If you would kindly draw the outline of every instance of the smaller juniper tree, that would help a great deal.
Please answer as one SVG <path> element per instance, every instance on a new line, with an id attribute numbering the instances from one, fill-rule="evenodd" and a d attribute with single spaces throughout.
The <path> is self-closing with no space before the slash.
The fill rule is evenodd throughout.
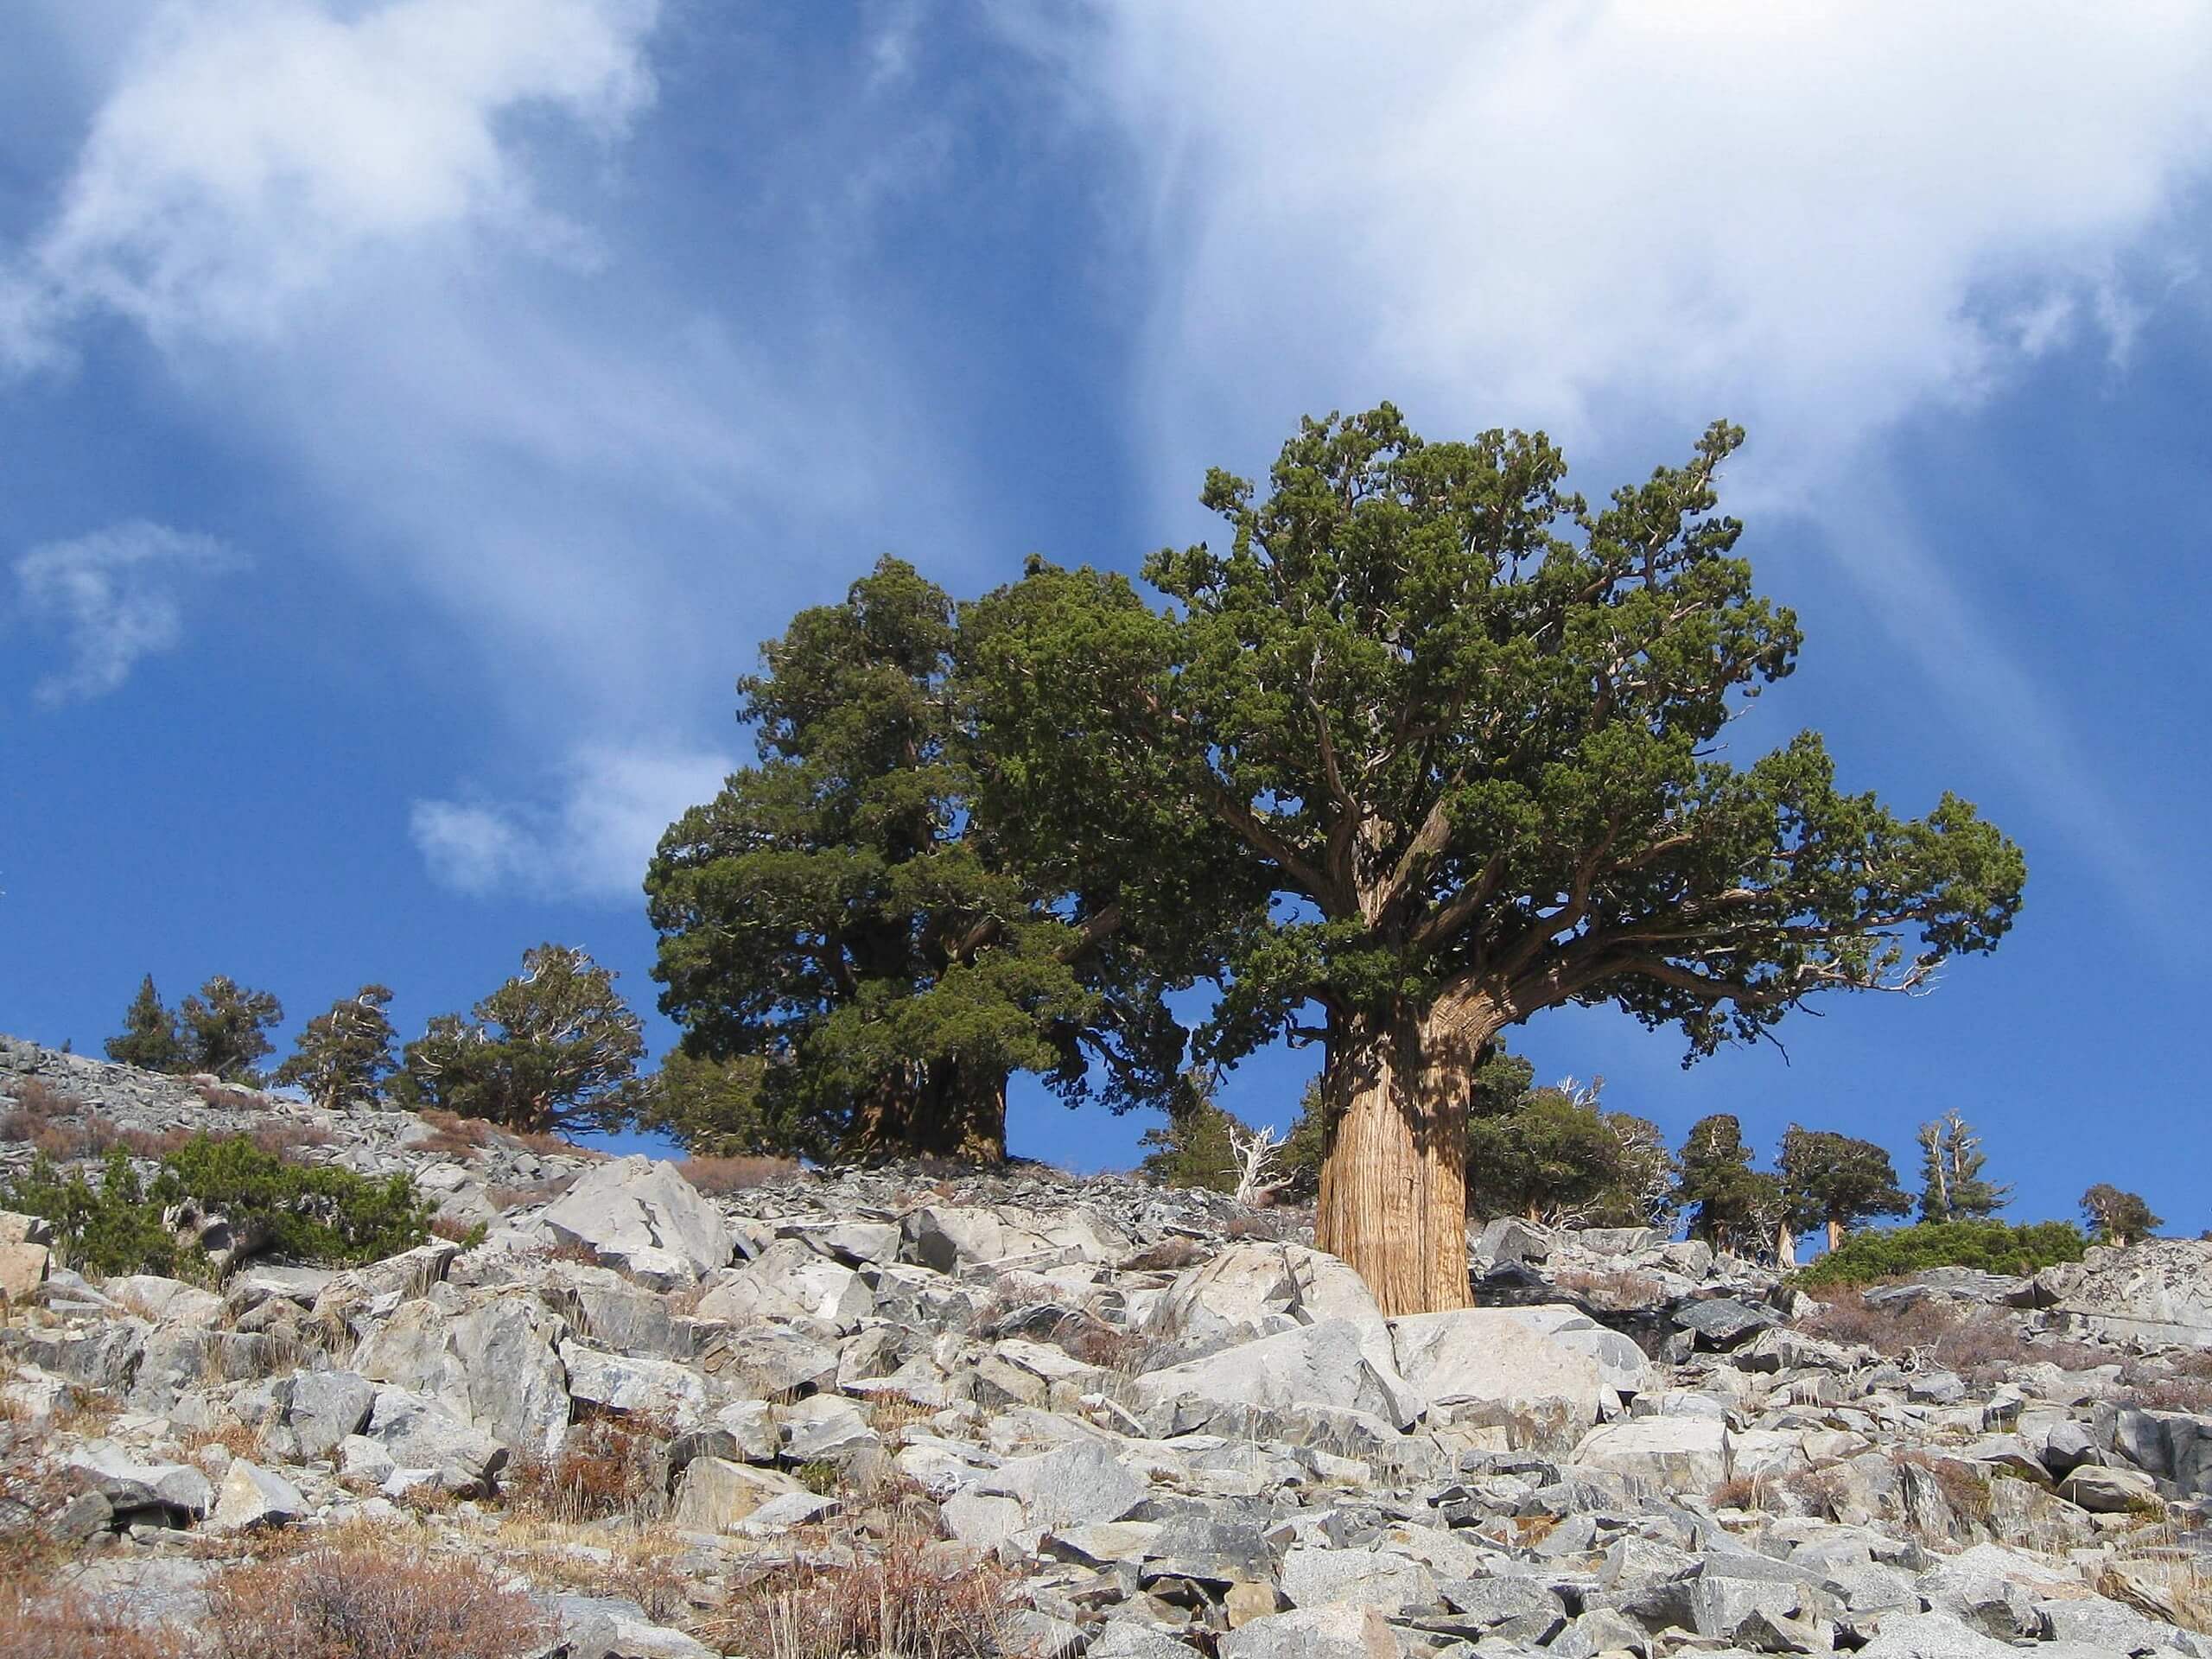
<path id="1" fill-rule="evenodd" d="M 1690 1234 L 1722 1249 L 1734 1251 L 1773 1242 L 1783 1219 L 1782 1186 L 1774 1176 L 1751 1168 L 1751 1151 L 1743 1141 L 1739 1122 L 1732 1115 L 1717 1114 L 1702 1118 L 1692 1126 L 1680 1156 L 1681 1176 L 1677 1192 L 1681 1205 L 1691 1209 Z"/>
<path id="2" fill-rule="evenodd" d="M 254 1064 L 273 1052 L 267 1033 L 283 1020 L 282 1005 L 273 994 L 240 986 L 226 976 L 215 975 L 181 1003 L 176 1016 L 186 1049 L 187 1070 L 213 1075 L 226 1082 L 257 1084 L 263 1081 Z"/>
<path id="3" fill-rule="evenodd" d="M 316 1103 L 328 1109 L 375 1104 L 380 1097 L 383 1082 L 397 1068 L 392 1054 L 397 1037 L 385 1011 L 393 998 L 391 989 L 372 982 L 308 1022 L 293 1052 L 273 1073 L 276 1084 L 301 1085 Z"/>
<path id="4" fill-rule="evenodd" d="M 2146 1200 L 2138 1194 L 2118 1188 L 2107 1183 L 2094 1184 L 2083 1193 L 2079 1203 L 2085 1219 L 2099 1242 L 2126 1246 L 2148 1236 L 2164 1220 L 2152 1212 Z"/>
<path id="5" fill-rule="evenodd" d="M 1910 1214 L 1914 1202 L 1901 1187 L 1889 1153 L 1873 1142 L 1830 1131 L 1809 1130 L 1793 1125 L 1783 1134 L 1779 1160 L 1783 1192 L 1790 1225 L 1800 1231 L 1825 1227 L 1827 1249 L 1838 1249 L 1846 1232 L 1870 1216 Z"/>
<path id="6" fill-rule="evenodd" d="M 582 950 L 548 943 L 524 952 L 523 971 L 474 1005 L 468 1017 L 448 1014 L 432 1019 L 423 1038 L 407 1046 L 395 1092 L 409 1107 L 441 1109 L 529 1131 L 608 1126 L 628 1118 L 635 1107 L 634 1072 L 644 1047 L 640 1021 L 613 987 L 614 975 Z"/>
<path id="7" fill-rule="evenodd" d="M 175 1073 L 186 1071 L 186 1049 L 175 1015 L 162 1004 L 152 977 L 148 974 L 126 1011 L 124 1032 L 104 1045 L 109 1059 L 150 1071 Z"/>

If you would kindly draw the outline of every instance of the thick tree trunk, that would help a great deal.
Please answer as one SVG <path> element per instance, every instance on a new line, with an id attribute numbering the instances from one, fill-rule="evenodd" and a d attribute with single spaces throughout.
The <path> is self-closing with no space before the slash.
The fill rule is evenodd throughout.
<path id="1" fill-rule="evenodd" d="M 1842 1224 L 1839 1219 L 1832 1217 L 1827 1219 L 1827 1248 L 1831 1254 L 1840 1247 L 1842 1234 Z"/>
<path id="2" fill-rule="evenodd" d="M 846 1141 L 849 1153 L 861 1159 L 878 1160 L 928 1156 L 996 1165 L 1006 1161 L 1006 1074 L 982 1074 L 950 1059 L 886 1078 L 860 1103 Z"/>
<path id="3" fill-rule="evenodd" d="M 1444 1310 L 1468 1305 L 1465 1187 L 1465 1122 L 1471 1082 L 1481 1052 L 1503 1021 L 1495 1006 L 1484 1002 L 1419 1009 L 1406 1006 L 1387 1016 L 1351 1015 L 1333 1020 L 1323 1085 L 1332 1120 L 1317 1206 L 1316 1245 L 1344 1260 L 1361 1274 L 1387 1316 Z"/>

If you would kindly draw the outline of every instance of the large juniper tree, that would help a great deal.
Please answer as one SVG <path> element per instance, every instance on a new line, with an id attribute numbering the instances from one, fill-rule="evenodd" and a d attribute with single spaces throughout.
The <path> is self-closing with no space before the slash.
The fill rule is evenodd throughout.
<path id="1" fill-rule="evenodd" d="M 804 611 L 763 649 L 763 671 L 740 681 L 740 718 L 754 728 L 760 758 L 667 830 L 646 880 L 664 1011 L 685 1027 L 684 1048 L 696 1058 L 762 1059 L 756 1114 L 763 1122 L 832 1126 L 849 1155 L 931 1153 L 996 1160 L 1005 1155 L 1005 1090 L 1013 1072 L 1036 1071 L 1071 1100 L 1097 1091 L 1116 1106 L 1170 1098 L 1178 1086 L 1184 1034 L 1166 1010 L 1155 966 L 1130 945 L 1125 907 L 1095 899 L 1079 880 L 1046 888 L 1007 864 L 969 798 L 965 715 L 951 674 L 957 622 L 951 601 L 908 564 L 887 557 L 838 604 Z"/>
<path id="2" fill-rule="evenodd" d="M 1348 420 L 1307 421 L 1283 448 L 1266 491 L 1218 470 L 1202 497 L 1230 526 L 1230 544 L 1157 554 L 1144 574 L 1173 604 L 1154 611 L 1121 577 L 1034 564 L 1025 581 L 984 603 L 969 650 L 995 781 L 1024 832 L 1119 868 L 1142 846 L 1141 823 L 1205 823 L 1236 847 L 1274 902 L 1224 915 L 1225 995 L 1201 1058 L 1229 1060 L 1284 1030 L 1325 1042 L 1329 1145 L 1319 1193 L 1316 1242 L 1353 1263 L 1391 1313 L 1465 1303 L 1464 1120 L 1469 1082 L 1503 1028 L 1559 1003 L 1609 1003 L 1687 1033 L 1691 1058 L 1763 1032 L 1816 992 L 1918 987 L 1949 956 L 1991 949 L 2013 920 L 2025 872 L 2018 849 L 1954 796 L 1916 821 L 1837 787 L 1829 756 L 1811 733 L 1741 768 L 1720 758 L 1714 741 L 1741 700 L 1789 672 L 1800 642 L 1795 616 L 1754 593 L 1734 520 L 1714 516 L 1714 476 L 1741 434 L 1715 424 L 1689 459 L 1592 509 L 1562 488 L 1564 460 L 1543 436 L 1491 430 L 1468 442 L 1424 443 L 1388 405 Z"/>
<path id="3" fill-rule="evenodd" d="M 1777 1162 L 1789 1224 L 1802 1231 L 1822 1226 L 1830 1251 L 1840 1248 L 1844 1232 L 1871 1216 L 1909 1214 L 1913 1200 L 1902 1190 L 1889 1153 L 1877 1143 L 1832 1131 L 1808 1130 L 1792 1124 L 1784 1133 Z"/>

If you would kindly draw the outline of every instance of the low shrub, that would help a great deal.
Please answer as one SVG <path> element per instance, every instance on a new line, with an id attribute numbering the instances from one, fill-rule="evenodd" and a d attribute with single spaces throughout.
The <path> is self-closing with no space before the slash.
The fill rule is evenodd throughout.
<path id="1" fill-rule="evenodd" d="M 319 1541 L 284 1559 L 235 1564 L 210 1582 L 205 1629 L 211 1659 L 513 1659 L 543 1649 L 549 1624 L 526 1592 L 506 1583 L 493 1568 L 474 1558 L 439 1556 L 412 1542 L 360 1532 Z"/>
<path id="2" fill-rule="evenodd" d="M 902 1511 L 885 1537 L 874 1546 L 854 1540 L 857 1560 L 850 1566 L 799 1564 L 777 1570 L 741 1592 L 697 1633 L 721 1649 L 760 1659 L 842 1659 L 857 1654 L 901 1659 L 993 1659 L 1016 1648 L 1006 1593 L 1015 1575 L 992 1558 L 957 1556 L 935 1542 L 934 1528 Z"/>
<path id="3" fill-rule="evenodd" d="M 657 1518 L 666 1510 L 669 1445 L 673 1426 L 651 1418 L 605 1415 L 582 1421 L 570 1427 L 556 1457 L 524 1459 L 503 1473 L 500 1493 L 506 1506 L 553 1521 L 574 1523 L 615 1516 L 639 1522 Z"/>
<path id="4" fill-rule="evenodd" d="M 299 1167 L 260 1149 L 245 1136 L 217 1139 L 199 1134 L 164 1154 L 151 1185 L 143 1185 L 125 1148 L 111 1148 L 97 1188 L 79 1171 L 64 1174 L 42 1154 L 26 1173 L 0 1187 L 0 1206 L 43 1217 L 53 1224 L 62 1256 L 74 1266 L 105 1275 L 140 1273 L 204 1278 L 207 1258 L 194 1247 L 180 1242 L 163 1220 L 165 1208 L 183 1205 L 226 1217 L 236 1233 L 280 1255 L 321 1265 L 346 1266 L 376 1261 L 420 1244 L 427 1236 L 430 1209 L 403 1174 L 376 1181 L 336 1166 Z"/>
<path id="5" fill-rule="evenodd" d="M 2014 1226 L 1993 1219 L 1919 1224 L 1910 1227 L 1860 1231 L 1796 1275 L 1795 1282 L 1803 1287 L 1864 1285 L 1933 1268 L 1958 1267 L 2023 1276 L 2058 1263 L 2082 1260 L 2087 1242 L 2078 1228 L 2068 1222 L 2049 1222 Z"/>
<path id="6" fill-rule="evenodd" d="M 47 1580 L 25 1580 L 0 1583 L 0 1652 L 11 1659 L 168 1659 L 189 1649 L 181 1646 L 175 1632 L 145 1629 L 129 1618 L 126 1611 Z"/>

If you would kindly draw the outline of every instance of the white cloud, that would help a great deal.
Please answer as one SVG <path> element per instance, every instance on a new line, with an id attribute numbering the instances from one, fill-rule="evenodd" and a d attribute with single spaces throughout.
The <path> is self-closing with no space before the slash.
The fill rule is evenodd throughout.
<path id="1" fill-rule="evenodd" d="M 410 833 L 437 880 L 471 896 L 510 890 L 556 898 L 633 901 L 660 836 L 677 815 L 717 794 L 734 764 L 725 756 L 672 749 L 593 747 L 571 757 L 553 801 L 536 804 L 418 799 L 410 810 Z"/>
<path id="2" fill-rule="evenodd" d="M 609 135 L 652 99 L 653 86 L 639 49 L 657 14 L 657 0 L 400 0 L 340 18 L 307 0 L 229 0 L 164 10 L 142 36 L 121 84 L 99 111 L 55 217 L 13 276 L 20 296 L 0 317 L 20 361 L 51 354 L 41 331 L 85 311 L 112 310 L 164 340 L 185 334 L 265 340 L 282 335 L 309 301 L 375 248 L 488 226 L 548 252 L 582 253 L 589 238 L 536 199 L 530 177 L 500 124 L 518 111 L 538 105 Z"/>
<path id="3" fill-rule="evenodd" d="M 659 181 L 625 178 L 621 141 L 653 101 L 658 0 L 207 0 L 162 7 L 130 51 L 118 54 L 49 222 L 0 266 L 0 369 L 67 370 L 79 341 L 118 322 L 150 340 L 172 392 L 211 433 L 295 491 L 327 529 L 304 547 L 447 631 L 445 661 L 490 700 L 482 763 L 613 752 L 632 734 L 728 719 L 728 677 L 821 579 L 817 560 L 789 550 L 850 537 L 857 556 L 876 552 L 885 500 L 912 520 L 951 517 L 935 453 L 942 411 L 903 384 L 900 361 L 863 315 L 843 310 L 829 268 L 811 273 L 801 315 L 735 315 L 726 270 L 690 270 L 697 203 L 681 200 L 683 236 L 652 236 Z M 527 809 L 432 801 L 415 815 L 416 842 L 454 886 L 528 885 L 632 899 L 651 837 L 582 799 Z"/>
<path id="4" fill-rule="evenodd" d="M 1155 299 L 1131 423 L 1153 444 L 1160 509 L 1186 523 L 1193 458 L 1262 457 L 1296 413 L 1395 398 L 1430 432 L 1546 424 L 1583 463 L 1639 467 L 1681 455 L 1707 418 L 1740 420 L 1753 440 L 1730 479 L 1735 510 L 1808 513 L 1965 723 L 2007 754 L 2063 817 L 2101 793 L 2058 697 L 2011 661 L 1938 559 L 1867 512 L 1865 480 L 1884 470 L 1883 445 L 1916 412 L 1985 398 L 2026 361 L 2094 331 L 2123 367 L 2145 312 L 2190 269 L 2177 250 L 2212 161 L 2212 10 L 2179 1 L 2086 13 L 2048 0 L 2008 7 L 2000 28 L 1976 11 L 1898 0 L 1656 6 L 1632 0 L 1471 7 L 1444 0 L 1372 6 L 1153 3 L 1013 14 L 1014 34 L 1063 72 L 1079 118 L 1105 123 L 1126 146 L 1145 188 L 1130 191 Z M 1865 531 L 1885 544 L 1858 557 Z"/>
<path id="5" fill-rule="evenodd" d="M 184 634 L 181 584 L 238 569 L 244 561 L 217 539 L 144 521 L 130 520 L 77 538 L 36 546 L 18 558 L 14 568 L 26 611 L 52 622 L 60 631 L 71 659 L 67 669 L 39 681 L 34 695 L 48 706 L 101 696 L 120 688 L 138 660 L 174 649 Z"/>

